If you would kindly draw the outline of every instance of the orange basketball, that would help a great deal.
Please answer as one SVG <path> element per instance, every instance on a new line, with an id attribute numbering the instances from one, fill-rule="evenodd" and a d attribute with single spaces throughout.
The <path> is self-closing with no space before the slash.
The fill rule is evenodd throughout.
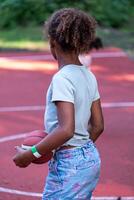
<path id="1" fill-rule="evenodd" d="M 37 144 L 38 143 L 44 138 L 47 136 L 47 132 L 46 134 L 45 132 L 40 130 L 35 130 L 37 131 L 33 131 L 28 134 L 24 140 L 21 146 L 22 148 L 26 150 L 31 149 L 32 146 Z M 34 159 L 33 163 L 38 164 L 42 164 L 47 162 L 52 158 L 53 154 L 53 152 L 51 152 L 43 155 L 39 158 L 35 158 L 35 161 Z"/>

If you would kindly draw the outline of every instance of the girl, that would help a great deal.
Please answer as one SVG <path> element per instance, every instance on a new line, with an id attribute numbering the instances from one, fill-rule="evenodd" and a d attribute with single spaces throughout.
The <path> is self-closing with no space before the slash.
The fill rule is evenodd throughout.
<path id="1" fill-rule="evenodd" d="M 54 76 L 48 90 L 45 117 L 45 126 L 48 136 L 35 146 L 34 150 L 38 155 L 42 155 L 50 151 L 55 150 L 54 156 L 49 163 L 49 172 L 43 194 L 43 200 L 90 200 L 92 193 L 95 188 L 99 178 L 100 168 L 100 157 L 94 143 L 103 131 L 103 119 L 100 101 L 100 96 L 98 90 L 96 79 L 93 73 L 89 72 L 86 67 L 81 64 L 77 55 L 88 52 L 90 48 L 89 44 L 91 44 L 95 37 L 95 32 L 96 22 L 93 18 L 82 11 L 71 8 L 66 9 L 62 9 L 54 13 L 48 21 L 47 24 L 47 33 L 49 37 L 50 48 L 53 56 L 58 61 L 59 71 Z M 18 152 L 14 158 L 15 164 L 20 167 L 27 167 L 31 162 L 35 158 L 31 150 L 23 151 L 21 148 L 17 147 Z"/>

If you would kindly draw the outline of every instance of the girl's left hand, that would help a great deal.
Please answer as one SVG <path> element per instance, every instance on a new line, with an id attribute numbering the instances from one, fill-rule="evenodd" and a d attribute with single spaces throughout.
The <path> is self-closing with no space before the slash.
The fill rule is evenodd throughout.
<path id="1" fill-rule="evenodd" d="M 16 165 L 17 166 L 23 168 L 27 167 L 30 163 L 31 165 L 31 163 L 34 159 L 34 157 L 31 151 L 32 150 L 25 150 L 18 146 L 16 147 L 17 153 L 13 158 L 13 160 Z"/>

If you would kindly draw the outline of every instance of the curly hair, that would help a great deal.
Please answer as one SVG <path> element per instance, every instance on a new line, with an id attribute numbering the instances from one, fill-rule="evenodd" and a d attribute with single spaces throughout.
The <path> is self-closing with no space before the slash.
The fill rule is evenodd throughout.
<path id="1" fill-rule="evenodd" d="M 79 54 L 86 53 L 91 49 L 91 45 L 90 44 L 94 41 L 95 37 L 96 22 L 94 18 L 82 11 L 74 8 L 64 8 L 66 9 L 61 9 L 55 12 L 48 20 L 45 24 L 46 31 L 48 36 L 53 39 L 59 44 L 63 51 L 74 51 Z"/>

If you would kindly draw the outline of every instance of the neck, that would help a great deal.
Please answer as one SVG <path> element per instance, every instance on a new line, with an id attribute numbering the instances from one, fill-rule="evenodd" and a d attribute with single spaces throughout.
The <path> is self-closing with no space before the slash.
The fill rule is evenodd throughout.
<path id="1" fill-rule="evenodd" d="M 59 69 L 66 65 L 73 64 L 78 65 L 82 65 L 79 60 L 78 55 L 77 55 L 74 53 L 69 53 L 71 54 L 65 53 L 59 53 L 58 55 L 57 53 L 57 58 Z"/>

